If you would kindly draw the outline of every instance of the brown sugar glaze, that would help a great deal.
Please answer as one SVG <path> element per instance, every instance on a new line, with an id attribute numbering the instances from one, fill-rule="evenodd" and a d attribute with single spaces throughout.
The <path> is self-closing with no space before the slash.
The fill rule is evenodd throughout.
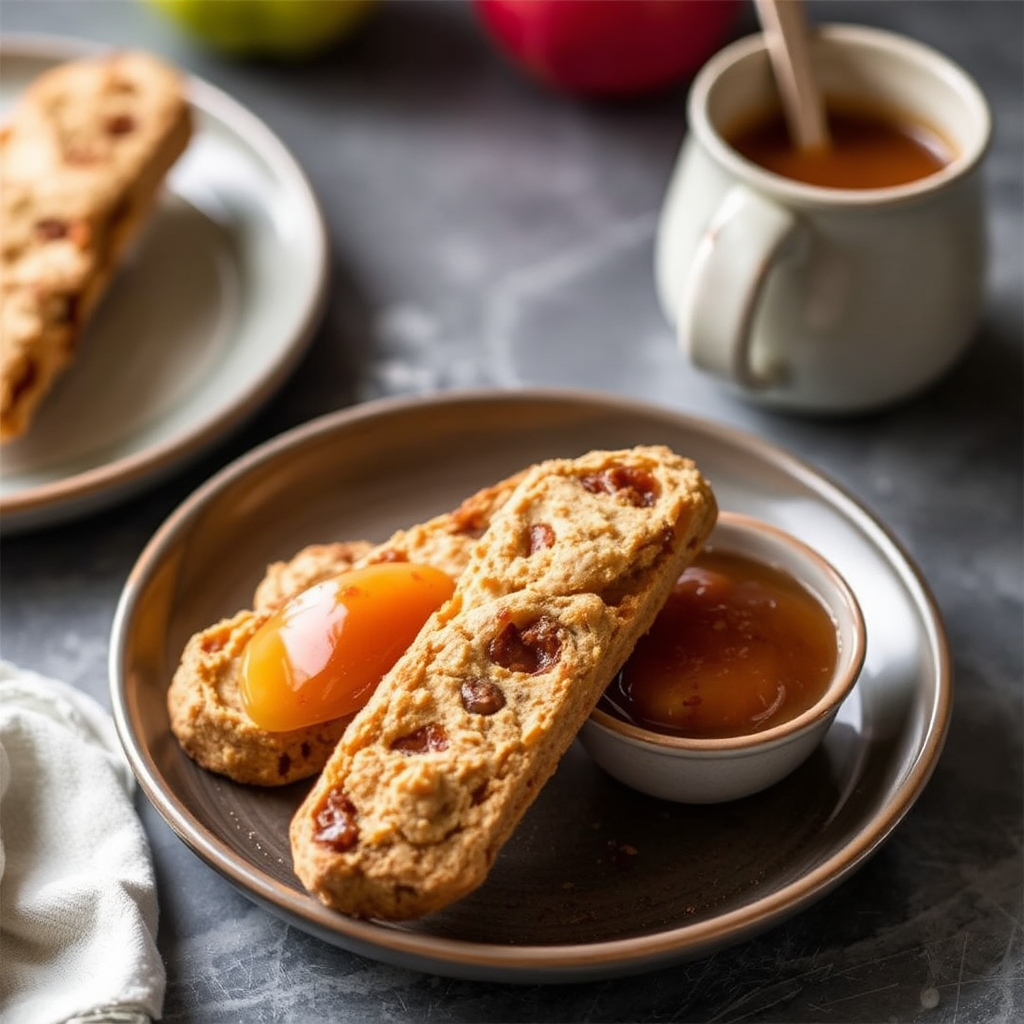
<path id="1" fill-rule="evenodd" d="M 835 623 L 817 598 L 792 577 L 776 568 L 735 553 L 706 549 L 680 578 L 651 630 L 644 636 L 597 706 L 603 711 L 635 725 L 663 733 L 697 739 L 735 737 L 762 731 L 796 717 L 812 706 L 826 690 L 838 659 L 838 636 Z"/>

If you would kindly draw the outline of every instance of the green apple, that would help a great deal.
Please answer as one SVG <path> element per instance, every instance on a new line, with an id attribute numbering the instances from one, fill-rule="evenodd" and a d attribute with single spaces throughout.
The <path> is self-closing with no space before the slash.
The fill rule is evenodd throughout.
<path id="1" fill-rule="evenodd" d="M 267 56 L 295 58 L 311 54 L 341 39 L 356 27 L 380 0 L 146 0 L 193 36 L 211 47 L 239 56 Z"/>

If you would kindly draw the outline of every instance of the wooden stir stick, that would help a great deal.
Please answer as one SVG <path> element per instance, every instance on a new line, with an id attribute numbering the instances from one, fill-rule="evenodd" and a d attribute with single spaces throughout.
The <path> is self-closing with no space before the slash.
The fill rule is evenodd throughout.
<path id="1" fill-rule="evenodd" d="M 782 100 L 783 109 L 792 141 L 800 149 L 828 148 L 830 143 L 824 102 L 810 62 L 807 24 L 802 0 L 755 0 L 760 21 L 765 35 L 766 45 Z"/>

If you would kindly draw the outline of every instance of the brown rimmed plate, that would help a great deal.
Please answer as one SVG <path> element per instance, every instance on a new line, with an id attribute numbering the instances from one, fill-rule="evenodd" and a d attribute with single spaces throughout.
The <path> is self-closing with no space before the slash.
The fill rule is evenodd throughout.
<path id="1" fill-rule="evenodd" d="M 370 403 L 310 422 L 262 446 L 230 465 L 192 495 L 154 535 L 126 582 L 114 620 L 110 657 L 114 718 L 135 774 L 160 814 L 195 853 L 252 899 L 306 932 L 368 957 L 437 974 L 496 981 L 561 982 L 635 973 L 698 956 L 751 936 L 809 905 L 857 869 L 890 835 L 922 791 L 938 759 L 951 711 L 951 670 L 944 629 L 925 582 L 890 533 L 854 499 L 807 464 L 758 438 L 675 412 L 605 395 L 544 391 L 476 392 Z M 484 887 L 442 912 L 401 925 L 353 919 L 328 910 L 303 891 L 291 869 L 286 826 L 307 784 L 275 790 L 242 787 L 201 770 L 183 755 L 169 732 L 164 693 L 189 635 L 249 604 L 267 562 L 289 557 L 305 544 L 349 538 L 383 539 L 395 529 L 452 508 L 466 495 L 540 458 L 657 441 L 695 459 L 712 484 L 722 507 L 772 521 L 820 551 L 844 574 L 862 605 L 869 638 L 861 679 L 818 751 L 790 777 L 759 795 L 725 805 L 692 808 L 643 797 L 604 776 L 576 742 L 500 856 Z"/>
<path id="2" fill-rule="evenodd" d="M 247 418 L 283 384 L 304 353 L 323 313 L 329 261 L 326 228 L 318 202 L 302 169 L 270 128 L 231 97 L 195 76 L 186 77 L 195 130 L 187 148 L 171 170 L 154 213 L 127 256 L 83 332 L 75 362 L 61 375 L 24 436 L 4 445 L 0 469 L 0 514 L 6 534 L 32 529 L 92 512 L 136 493 L 200 453 Z M 30 82 L 57 63 L 105 51 L 94 43 L 46 36 L 12 35 L 0 40 L 0 113 L 9 108 Z"/>

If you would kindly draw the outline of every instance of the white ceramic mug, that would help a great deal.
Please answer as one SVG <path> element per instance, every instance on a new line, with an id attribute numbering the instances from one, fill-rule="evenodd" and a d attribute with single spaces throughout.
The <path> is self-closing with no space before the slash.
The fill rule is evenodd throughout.
<path id="1" fill-rule="evenodd" d="M 741 394 L 771 406 L 807 412 L 854 412 L 880 407 L 918 391 L 947 371 L 971 342 L 982 311 L 986 257 L 984 198 L 980 169 L 991 136 L 991 114 L 982 91 L 962 69 L 929 47 L 904 37 L 864 26 L 822 26 L 811 40 L 811 59 L 825 95 L 905 114 L 935 131 L 951 145 L 955 158 L 939 172 L 901 186 L 852 190 L 809 185 L 774 174 L 738 154 L 721 133 L 768 106 L 775 89 L 762 35 L 743 38 L 720 51 L 696 76 L 688 100 L 689 129 L 665 199 L 656 241 L 655 266 L 659 302 L 693 365 L 728 382 Z"/>

